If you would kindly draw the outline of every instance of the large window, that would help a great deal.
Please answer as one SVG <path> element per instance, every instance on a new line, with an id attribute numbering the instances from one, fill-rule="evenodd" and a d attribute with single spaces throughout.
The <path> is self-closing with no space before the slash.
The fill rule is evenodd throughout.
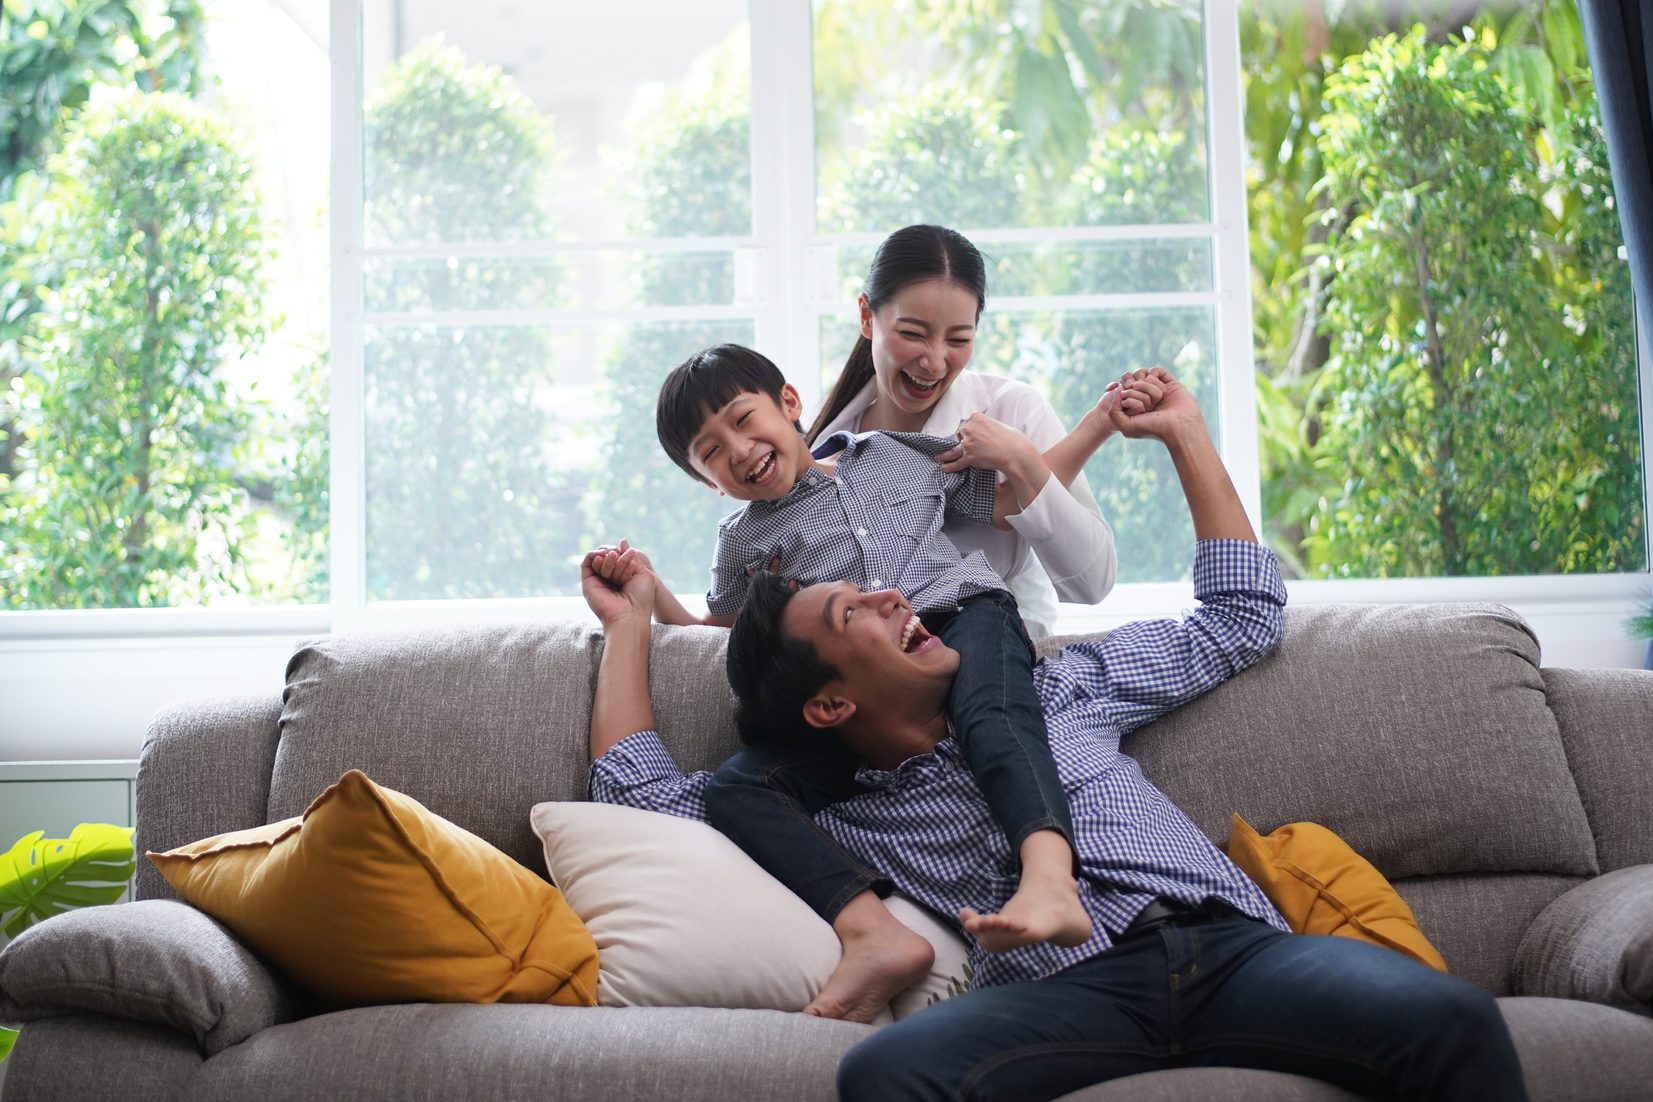
<path id="1" fill-rule="evenodd" d="M 1268 541 L 1299 580 L 1644 573 L 1647 569 L 1640 402 L 1629 286 L 1589 74 L 1572 0 L 1459 3 L 1184 0 L 802 0 L 458 7 L 435 0 L 6 3 L 6 108 L 15 123 L 0 184 L 0 609 L 311 606 L 321 627 L 405 615 L 573 612 L 581 549 L 624 536 L 647 548 L 674 589 L 703 592 L 721 500 L 666 461 L 653 437 L 653 395 L 666 370 L 706 343 L 750 342 L 779 362 L 814 408 L 857 336 L 854 299 L 871 250 L 890 229 L 923 220 L 961 228 L 989 255 L 989 302 L 972 367 L 1030 381 L 1072 422 L 1121 371 L 1162 363 L 1192 386 Z M 1118 439 L 1086 470 L 1118 538 L 1121 582 L 1186 584 L 1192 534 L 1163 449 Z"/>

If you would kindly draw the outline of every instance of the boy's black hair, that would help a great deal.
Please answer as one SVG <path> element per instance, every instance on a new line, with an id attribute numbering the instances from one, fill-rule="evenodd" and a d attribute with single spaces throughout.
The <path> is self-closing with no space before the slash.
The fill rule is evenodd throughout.
<path id="1" fill-rule="evenodd" d="M 838 669 L 821 660 L 813 644 L 784 636 L 781 625 L 782 614 L 795 593 L 792 584 L 771 571 L 760 571 L 752 577 L 749 591 L 729 635 L 726 656 L 726 674 L 736 696 L 736 726 L 743 744 L 756 748 L 795 749 L 833 737 L 831 732 L 811 726 L 803 716 L 804 705 L 824 684 L 840 676 Z"/>
<path id="2" fill-rule="evenodd" d="M 664 450 L 679 467 L 698 481 L 705 481 L 690 463 L 689 446 L 709 417 L 742 393 L 765 393 L 779 406 L 786 380 L 776 365 L 761 353 L 737 344 L 728 343 L 711 346 L 689 357 L 670 372 L 662 384 L 657 401 L 657 435 Z M 793 423 L 802 432 L 801 423 Z"/>

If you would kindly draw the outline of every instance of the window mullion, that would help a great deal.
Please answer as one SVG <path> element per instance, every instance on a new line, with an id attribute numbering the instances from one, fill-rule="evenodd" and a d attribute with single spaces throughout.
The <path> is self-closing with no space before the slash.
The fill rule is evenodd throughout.
<path id="1" fill-rule="evenodd" d="M 1208 0 L 1205 9 L 1206 116 L 1212 213 L 1216 229 L 1214 245 L 1218 295 L 1217 318 L 1220 375 L 1218 388 L 1221 454 L 1253 523 L 1262 526 L 1258 437 L 1256 417 L 1246 189 L 1244 171 L 1244 87 L 1240 63 L 1238 0 Z"/>
<path id="2" fill-rule="evenodd" d="M 330 57 L 332 78 L 331 195 L 330 211 L 331 265 L 329 548 L 330 552 L 330 602 L 335 629 L 359 623 L 365 611 L 365 460 L 363 406 L 363 234 L 362 7 L 360 0 L 334 0 L 331 6 Z"/>

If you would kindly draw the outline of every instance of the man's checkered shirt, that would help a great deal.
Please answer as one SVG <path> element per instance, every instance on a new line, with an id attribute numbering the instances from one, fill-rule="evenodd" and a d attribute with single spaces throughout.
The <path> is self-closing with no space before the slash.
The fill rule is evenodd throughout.
<path id="1" fill-rule="evenodd" d="M 1007 587 L 979 551 L 964 558 L 940 529 L 950 514 L 992 523 L 996 473 L 984 469 L 944 472 L 932 457 L 957 445 L 957 440 L 911 433 L 835 433 L 815 449 L 819 459 L 841 446 L 834 478 L 811 467 L 780 500 L 750 502 L 721 521 L 707 606 L 713 616 L 738 612 L 750 582 L 749 569 L 766 569 L 779 556 L 784 574 L 806 585 L 826 581 L 850 581 L 869 591 L 896 587 L 919 613 L 951 609 L 969 595 Z"/>
<path id="2" fill-rule="evenodd" d="M 1034 668 L 1055 762 L 1069 800 L 1080 864 L 1080 897 L 1096 928 L 1091 940 L 1070 949 L 1041 943 L 1003 954 L 970 953 L 977 987 L 1038 979 L 1098 954 L 1156 897 L 1194 904 L 1213 897 L 1284 930 L 1287 926 L 1260 890 L 1119 750 L 1120 737 L 1197 697 L 1263 657 L 1279 639 L 1286 595 L 1273 554 L 1250 541 L 1216 540 L 1199 543 L 1194 564 L 1195 593 L 1203 604 L 1180 620 L 1134 621 L 1095 641 L 1074 644 Z M 868 792 L 822 810 L 815 820 L 834 840 L 955 926 L 959 907 L 998 912 L 1017 888 L 1017 862 L 952 737 L 888 772 L 864 767 L 858 775 Z M 590 798 L 705 820 L 703 790 L 710 773 L 682 774 L 654 731 L 630 734 L 592 764 Z"/>

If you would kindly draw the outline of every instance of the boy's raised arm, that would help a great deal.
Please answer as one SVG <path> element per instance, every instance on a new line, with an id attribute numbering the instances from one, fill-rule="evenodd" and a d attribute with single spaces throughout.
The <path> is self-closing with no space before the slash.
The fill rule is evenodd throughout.
<path id="1" fill-rule="evenodd" d="M 652 618 L 658 589 L 655 576 L 632 549 L 605 548 L 587 553 L 581 564 L 582 594 L 603 625 L 605 640 L 593 702 L 589 736 L 590 757 L 594 762 L 623 738 L 655 726 L 648 679 Z"/>

